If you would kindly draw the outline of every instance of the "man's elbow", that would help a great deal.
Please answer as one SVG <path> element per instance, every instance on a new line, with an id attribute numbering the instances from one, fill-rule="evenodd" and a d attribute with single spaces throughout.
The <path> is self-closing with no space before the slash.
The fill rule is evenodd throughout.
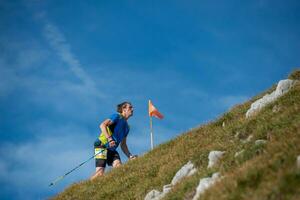
<path id="1" fill-rule="evenodd" d="M 104 121 L 103 123 L 101 123 L 99 127 L 101 128 L 99 129 L 106 129 L 107 125 Z"/>

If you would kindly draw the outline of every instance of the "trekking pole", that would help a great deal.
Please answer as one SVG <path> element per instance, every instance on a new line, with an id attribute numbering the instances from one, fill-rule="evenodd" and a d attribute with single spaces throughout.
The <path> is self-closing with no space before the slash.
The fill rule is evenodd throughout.
<path id="1" fill-rule="evenodd" d="M 96 156 L 104 151 L 106 149 L 101 149 L 103 150 L 99 152 L 94 155 L 88 159 L 77 166 L 63 175 L 59 177 L 49 184 L 49 188 L 51 186 L 53 186 L 58 182 L 64 178 L 69 174 L 77 169 L 81 166 L 88 162 L 88 161 L 92 159 Z"/>

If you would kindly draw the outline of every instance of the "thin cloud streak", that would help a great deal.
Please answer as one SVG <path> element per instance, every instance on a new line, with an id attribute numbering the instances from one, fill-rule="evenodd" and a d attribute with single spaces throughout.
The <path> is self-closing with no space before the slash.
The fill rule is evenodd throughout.
<path id="1" fill-rule="evenodd" d="M 73 54 L 71 51 L 71 47 L 70 46 L 67 42 L 64 36 L 56 26 L 49 22 L 47 22 L 44 27 L 44 35 L 49 43 L 59 56 L 69 67 L 76 77 L 80 79 L 83 83 L 84 84 L 79 86 L 83 88 L 83 91 L 88 91 L 93 95 L 101 99 L 103 99 L 107 97 L 107 95 L 99 91 L 95 85 L 95 83 L 85 71 L 81 65 L 79 61 Z"/>

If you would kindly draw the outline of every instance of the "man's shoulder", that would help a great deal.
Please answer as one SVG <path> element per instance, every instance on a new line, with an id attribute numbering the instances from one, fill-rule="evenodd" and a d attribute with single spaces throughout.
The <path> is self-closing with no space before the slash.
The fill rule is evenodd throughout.
<path id="1" fill-rule="evenodd" d="M 115 113 L 111 115 L 110 115 L 109 119 L 113 121 L 119 120 L 120 118 L 120 114 L 116 113 Z"/>
<path id="2" fill-rule="evenodd" d="M 114 113 L 109 116 L 113 117 L 120 117 L 120 114 L 118 113 Z"/>

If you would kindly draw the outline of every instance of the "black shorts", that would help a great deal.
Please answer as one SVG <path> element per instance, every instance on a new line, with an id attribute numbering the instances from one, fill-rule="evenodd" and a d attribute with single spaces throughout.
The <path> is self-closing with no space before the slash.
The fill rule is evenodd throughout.
<path id="1" fill-rule="evenodd" d="M 106 149 L 101 143 L 100 140 L 97 139 L 94 144 L 94 152 L 96 155 L 99 151 L 103 152 L 96 156 L 95 157 L 95 161 L 96 167 L 105 167 L 107 163 L 110 166 L 112 166 L 112 163 L 116 160 L 121 160 L 119 153 L 115 150 L 114 151 Z"/>
<path id="2" fill-rule="evenodd" d="M 116 160 L 120 160 L 120 157 L 118 152 L 116 151 L 107 150 L 107 159 L 102 159 L 96 158 L 95 161 L 95 166 L 98 167 L 103 167 L 103 169 L 106 165 L 107 163 L 110 166 L 112 166 L 112 163 Z"/>
<path id="3" fill-rule="evenodd" d="M 112 163 L 116 160 L 121 160 L 119 154 L 116 150 L 107 150 L 101 143 L 98 139 L 97 139 L 94 144 L 94 152 L 95 154 L 100 151 L 104 152 L 99 154 L 100 155 L 95 156 L 95 163 L 96 167 L 105 167 L 107 163 L 110 166 L 112 166 Z"/>

